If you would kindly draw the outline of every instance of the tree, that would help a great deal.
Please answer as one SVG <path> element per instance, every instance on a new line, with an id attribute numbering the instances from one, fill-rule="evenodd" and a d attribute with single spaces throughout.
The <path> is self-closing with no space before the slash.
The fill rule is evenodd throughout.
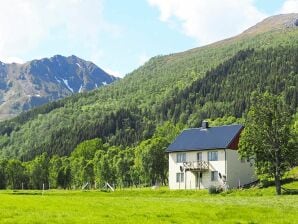
<path id="1" fill-rule="evenodd" d="M 44 185 L 48 187 L 49 180 L 48 163 L 49 162 L 46 154 L 45 153 L 40 156 L 38 156 L 32 161 L 28 162 L 27 166 L 29 171 L 30 184 L 32 188 L 37 189 L 42 189 Z"/>
<path id="2" fill-rule="evenodd" d="M 113 171 L 111 165 L 111 163 L 107 155 L 103 155 L 105 156 L 102 156 L 98 163 L 97 162 L 98 177 L 100 185 L 101 186 L 102 186 L 107 182 L 112 183 L 113 181 Z"/>
<path id="3" fill-rule="evenodd" d="M 8 161 L 5 159 L 0 159 L 0 189 L 5 189 L 7 184 L 7 165 Z"/>
<path id="4" fill-rule="evenodd" d="M 141 179 L 147 184 L 155 184 L 160 181 L 165 184 L 167 177 L 167 169 L 168 163 L 167 156 L 165 150 L 169 143 L 166 139 L 157 137 L 147 140 L 143 141 L 136 149 L 135 162 L 135 167 L 141 176 Z"/>
<path id="5" fill-rule="evenodd" d="M 84 167 L 83 168 L 83 172 L 82 176 L 84 183 L 89 183 L 89 187 L 93 187 L 92 186 L 95 180 L 94 173 L 94 165 L 92 161 L 88 161 Z"/>
<path id="6" fill-rule="evenodd" d="M 114 159 L 114 165 L 116 173 L 117 180 L 117 184 L 121 187 L 125 186 L 129 186 L 132 182 L 132 172 L 131 168 L 133 167 L 133 155 L 134 157 L 133 151 L 128 148 L 127 149 L 120 151 L 116 157 Z"/>
<path id="7" fill-rule="evenodd" d="M 7 168 L 8 186 L 12 189 L 20 189 L 28 184 L 28 177 L 26 174 L 26 170 L 24 166 L 21 161 L 13 159 L 8 161 Z"/>
<path id="8" fill-rule="evenodd" d="M 65 189 L 68 188 L 68 189 L 70 188 L 71 180 L 71 172 L 70 165 L 68 165 L 60 167 L 59 171 L 57 173 L 57 187 L 61 187 Z"/>
<path id="9" fill-rule="evenodd" d="M 69 189 L 71 185 L 71 170 L 70 165 L 66 165 L 64 168 L 64 188 L 68 188 Z"/>
<path id="10" fill-rule="evenodd" d="M 83 183 L 84 185 L 83 174 L 83 169 L 86 164 L 86 162 L 83 157 L 76 158 L 70 157 L 71 176 L 73 186 L 78 187 L 82 187 Z"/>
<path id="11" fill-rule="evenodd" d="M 292 158 L 296 156 L 297 144 L 292 144 L 290 127 L 291 125 L 291 117 L 286 106 L 285 106 L 284 102 L 280 97 L 272 95 L 267 92 L 262 95 L 255 93 L 252 96 L 252 105 L 247 115 L 245 123 L 245 128 L 240 139 L 240 147 L 239 151 L 242 158 L 246 158 L 253 159 L 255 163 L 257 174 L 262 175 L 266 175 L 269 177 L 273 177 L 275 181 L 276 191 L 277 195 L 281 195 L 281 180 L 284 173 L 294 165 L 293 162 L 298 158 Z"/>
<path id="12" fill-rule="evenodd" d="M 169 142 L 172 142 L 177 136 L 181 131 L 183 128 L 183 124 L 179 123 L 175 125 L 172 122 L 168 121 L 166 122 L 165 122 L 160 126 L 157 127 L 155 133 L 154 132 L 154 137 L 158 137 L 163 138 Z"/>
<path id="13" fill-rule="evenodd" d="M 62 160 L 59 156 L 55 155 L 51 158 L 51 159 L 49 163 L 49 179 L 50 187 L 53 188 L 57 188 L 59 184 L 58 185 L 59 173 L 60 172 L 62 165 Z"/>
<path id="14" fill-rule="evenodd" d="M 72 157 L 77 158 L 82 157 L 86 160 L 92 160 L 94 156 L 96 151 L 104 148 L 103 144 L 101 139 L 97 138 L 93 139 L 84 141 L 78 145 L 77 146 L 71 154 Z"/>

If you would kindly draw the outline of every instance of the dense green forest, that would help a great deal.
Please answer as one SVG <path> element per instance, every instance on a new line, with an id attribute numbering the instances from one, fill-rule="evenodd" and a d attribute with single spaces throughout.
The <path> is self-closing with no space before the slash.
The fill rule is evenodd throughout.
<path id="1" fill-rule="evenodd" d="M 256 51 L 253 49 L 243 50 L 239 52 L 233 57 L 222 64 L 207 72 L 204 78 L 195 81 L 188 87 L 181 91 L 177 90 L 176 94 L 163 102 L 156 112 L 161 120 L 169 120 L 188 124 L 187 126 L 198 127 L 203 119 L 210 118 L 214 119 L 219 117 L 228 116 L 233 116 L 239 118 L 243 116 L 250 104 L 250 96 L 253 91 L 262 92 L 267 91 L 276 95 L 282 95 L 286 103 L 290 106 L 292 113 L 295 113 L 298 103 L 298 90 L 297 86 L 298 82 L 298 47 L 289 48 L 279 47 Z"/>
<path id="2" fill-rule="evenodd" d="M 250 106 L 250 97 L 253 92 L 268 92 L 281 96 L 297 121 L 298 85 L 298 29 L 273 30 L 268 32 L 241 36 L 211 45 L 176 54 L 155 57 L 123 79 L 111 85 L 89 93 L 78 94 L 40 107 L 24 113 L 13 119 L 0 123 L 0 176 L 2 180 L 0 187 L 19 188 L 23 187 L 40 188 L 43 182 L 47 186 L 67 188 L 71 186 L 81 187 L 85 182 L 101 184 L 108 182 L 113 183 L 118 186 L 143 185 L 167 182 L 167 158 L 163 151 L 181 130 L 188 127 L 198 127 L 203 119 L 211 119 L 214 125 L 242 122 Z"/>

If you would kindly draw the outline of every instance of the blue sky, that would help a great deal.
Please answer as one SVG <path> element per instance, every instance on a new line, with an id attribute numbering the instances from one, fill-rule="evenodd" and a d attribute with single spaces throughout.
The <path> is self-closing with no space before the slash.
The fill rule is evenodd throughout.
<path id="1" fill-rule="evenodd" d="M 298 0 L 129 0 L 123 1 L 109 0 L 1 0 L 0 29 L 0 61 L 9 62 L 24 62 L 29 60 L 52 56 L 58 54 L 68 56 L 73 54 L 84 59 L 92 61 L 107 71 L 118 76 L 122 76 L 132 71 L 141 65 L 152 56 L 177 52 L 200 46 L 235 35 L 239 33 L 270 15 L 282 13 L 298 12 Z"/>

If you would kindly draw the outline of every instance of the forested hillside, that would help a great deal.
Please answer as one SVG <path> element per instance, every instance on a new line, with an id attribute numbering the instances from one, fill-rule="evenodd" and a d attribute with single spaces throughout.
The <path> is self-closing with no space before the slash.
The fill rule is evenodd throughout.
<path id="1" fill-rule="evenodd" d="M 194 127 L 199 126 L 202 120 L 208 118 L 215 118 L 227 116 L 233 116 L 239 118 L 243 116 L 249 106 L 251 93 L 255 91 L 262 93 L 267 91 L 273 94 L 282 96 L 291 109 L 292 113 L 295 113 L 298 103 L 298 90 L 297 86 L 298 82 L 298 46 L 289 48 L 287 47 L 280 47 L 264 49 L 257 51 L 253 49 L 241 50 L 235 56 L 206 73 L 205 77 L 194 82 L 183 90 L 178 91 L 170 98 L 164 101 L 155 113 L 159 118 L 159 120 L 170 120 L 175 123 L 180 122 Z"/>
<path id="2" fill-rule="evenodd" d="M 269 91 L 283 96 L 294 112 L 297 106 L 297 65 L 298 29 L 294 26 L 285 26 L 281 24 L 273 29 L 265 29 L 263 33 L 261 24 L 257 25 L 258 32 L 248 32 L 231 39 L 181 53 L 164 56 L 157 56 L 116 83 L 90 93 L 84 93 L 75 95 L 57 102 L 51 103 L 22 114 L 12 120 L 0 123 L 0 142 L 1 154 L 6 157 L 20 158 L 24 161 L 30 160 L 46 151 L 50 155 L 69 155 L 79 143 L 85 140 L 99 137 L 111 145 L 125 146 L 135 146 L 143 140 L 150 139 L 154 134 L 156 127 L 167 121 L 183 123 L 184 126 L 199 126 L 201 119 L 228 116 L 240 118 L 247 108 L 252 91 Z M 288 22 L 294 22 L 292 13 L 288 18 Z M 278 16 L 273 19 L 279 20 Z"/>

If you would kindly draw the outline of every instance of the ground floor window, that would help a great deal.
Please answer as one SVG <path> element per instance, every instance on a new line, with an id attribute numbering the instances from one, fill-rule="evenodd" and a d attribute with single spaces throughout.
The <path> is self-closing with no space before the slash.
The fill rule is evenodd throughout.
<path id="1" fill-rule="evenodd" d="M 176 181 L 177 183 L 182 182 L 184 182 L 184 173 L 176 173 Z"/>
<path id="2" fill-rule="evenodd" d="M 217 181 L 218 179 L 218 171 L 211 171 L 211 181 Z"/>

